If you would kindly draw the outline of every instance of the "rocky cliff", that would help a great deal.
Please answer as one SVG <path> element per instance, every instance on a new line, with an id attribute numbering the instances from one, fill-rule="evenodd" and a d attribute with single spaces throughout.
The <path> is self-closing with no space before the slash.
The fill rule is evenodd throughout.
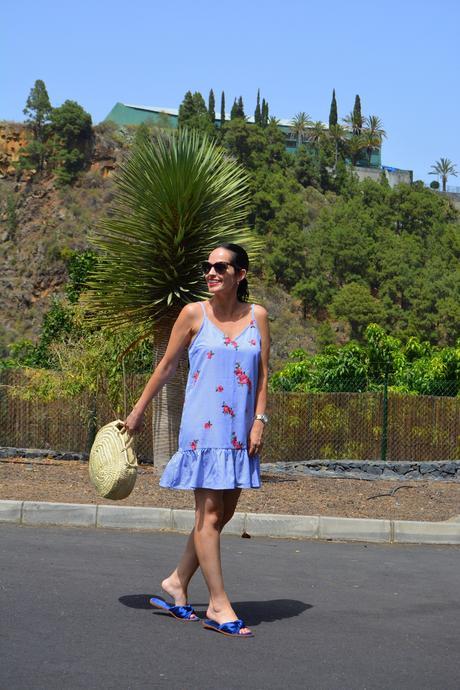
<path id="1" fill-rule="evenodd" d="M 2 178 L 14 175 L 16 170 L 14 164 L 19 160 L 19 150 L 27 143 L 26 134 L 26 129 L 24 125 L 12 123 L 0 123 L 0 178 Z"/>

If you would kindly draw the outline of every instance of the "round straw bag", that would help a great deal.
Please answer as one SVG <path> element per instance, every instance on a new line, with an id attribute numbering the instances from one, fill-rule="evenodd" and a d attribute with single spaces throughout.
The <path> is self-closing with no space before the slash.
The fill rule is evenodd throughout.
<path id="1" fill-rule="evenodd" d="M 122 420 L 116 420 L 102 427 L 96 435 L 89 457 L 89 473 L 91 482 L 102 497 L 115 500 L 119 500 L 128 496 L 134 487 L 137 475 L 137 460 L 135 452 L 132 446 L 133 438 L 125 429 Z"/>

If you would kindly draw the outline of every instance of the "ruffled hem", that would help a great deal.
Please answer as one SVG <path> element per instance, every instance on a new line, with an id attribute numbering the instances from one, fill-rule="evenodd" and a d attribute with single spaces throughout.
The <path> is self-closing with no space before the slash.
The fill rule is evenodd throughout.
<path id="1" fill-rule="evenodd" d="M 261 488 L 259 455 L 249 456 L 247 449 L 219 448 L 203 448 L 195 450 L 188 450 L 179 449 L 171 458 L 164 470 L 159 483 L 162 488 L 183 489 L 208 488 L 218 490 L 240 488 Z"/>

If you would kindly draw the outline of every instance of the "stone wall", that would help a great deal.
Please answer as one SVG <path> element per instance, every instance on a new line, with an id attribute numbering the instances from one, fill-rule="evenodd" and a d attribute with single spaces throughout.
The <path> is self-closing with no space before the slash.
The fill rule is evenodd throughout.
<path id="1" fill-rule="evenodd" d="M 373 480 L 378 479 L 417 480 L 432 479 L 439 480 L 460 481 L 460 461 L 413 462 L 371 461 L 329 460 L 314 461 L 267 463 L 261 463 L 261 471 L 297 475 L 307 475 L 321 477 L 335 477 Z"/>
<path id="2" fill-rule="evenodd" d="M 388 170 L 384 168 L 377 168 L 355 167 L 354 166 L 353 171 L 358 177 L 360 181 L 367 179 L 372 179 L 376 181 L 380 180 L 383 171 L 388 180 L 390 187 L 393 187 L 401 183 L 410 184 L 412 183 L 413 175 L 412 171 L 408 170 Z"/>

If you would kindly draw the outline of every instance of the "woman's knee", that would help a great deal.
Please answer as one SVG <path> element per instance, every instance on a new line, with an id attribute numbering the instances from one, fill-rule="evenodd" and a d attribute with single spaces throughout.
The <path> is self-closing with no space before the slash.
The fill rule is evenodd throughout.
<path id="1" fill-rule="evenodd" d="M 196 504 L 195 513 L 195 528 L 199 530 L 205 527 L 218 530 L 222 529 L 224 517 L 224 508 L 223 501 L 216 496 L 212 495 L 210 496 L 199 497 L 205 500 L 198 500 Z"/>
<path id="2" fill-rule="evenodd" d="M 241 489 L 236 489 L 234 490 L 230 490 L 224 494 L 223 506 L 222 527 L 230 521 L 234 514 L 236 509 L 239 497 L 241 493 Z"/>
<path id="3" fill-rule="evenodd" d="M 222 528 L 231 520 L 235 512 L 235 507 L 231 508 L 228 508 L 224 509 L 222 516 L 221 525 Z"/>

